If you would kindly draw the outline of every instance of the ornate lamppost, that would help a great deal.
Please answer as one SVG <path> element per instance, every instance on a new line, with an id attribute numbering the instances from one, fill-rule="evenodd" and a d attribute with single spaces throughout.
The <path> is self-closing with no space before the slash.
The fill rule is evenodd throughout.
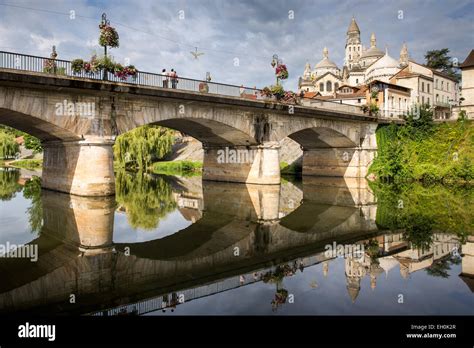
<path id="1" fill-rule="evenodd" d="M 277 54 L 274 54 L 272 58 L 271 66 L 274 68 L 277 66 L 282 64 L 282 62 L 279 58 Z M 280 76 L 276 75 L 276 84 L 279 85 L 279 77 Z"/>

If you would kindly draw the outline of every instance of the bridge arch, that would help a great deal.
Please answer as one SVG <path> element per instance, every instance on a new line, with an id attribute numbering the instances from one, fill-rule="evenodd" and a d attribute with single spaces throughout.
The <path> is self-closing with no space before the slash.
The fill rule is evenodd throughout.
<path id="1" fill-rule="evenodd" d="M 133 111 L 123 112 L 117 115 L 117 130 L 119 134 L 127 132 L 135 128 L 146 125 L 158 125 L 180 131 L 189 135 L 200 141 L 204 146 L 208 145 L 213 146 L 246 146 L 258 144 L 255 134 L 257 119 L 254 114 L 228 107 L 211 105 L 199 103 L 177 103 L 173 101 L 150 101 L 134 108 Z M 117 110 L 127 110 L 126 104 L 130 101 L 123 101 L 124 105 L 120 105 L 120 100 L 117 106 Z"/>
<path id="2" fill-rule="evenodd" d="M 82 138 L 70 130 L 59 126 L 54 123 L 34 115 L 16 111 L 8 108 L 4 108 L 0 107 L 0 124 L 8 126 L 24 132 L 36 137 L 43 142 L 54 141 L 76 141 Z"/>

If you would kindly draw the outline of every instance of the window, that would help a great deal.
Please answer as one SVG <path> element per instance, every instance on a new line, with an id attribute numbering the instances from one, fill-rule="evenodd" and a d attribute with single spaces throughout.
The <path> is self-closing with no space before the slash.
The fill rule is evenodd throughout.
<path id="1" fill-rule="evenodd" d="M 424 98 L 424 96 L 422 96 L 422 104 L 424 104 L 425 103 Z"/>
<path id="2" fill-rule="evenodd" d="M 399 98 L 398 103 L 398 109 L 401 109 L 402 105 L 401 100 L 401 98 Z"/>
<path id="3" fill-rule="evenodd" d="M 349 60 L 351 60 L 351 55 L 349 53 Z"/>
<path id="4" fill-rule="evenodd" d="M 356 78 L 356 84 L 360 83 L 359 82 L 358 78 L 357 80 Z"/>
<path id="5" fill-rule="evenodd" d="M 441 81 L 441 89 L 444 90 L 444 81 Z"/>
<path id="6" fill-rule="evenodd" d="M 427 104 L 430 105 L 430 99 L 428 96 L 427 100 Z"/>
<path id="7" fill-rule="evenodd" d="M 430 84 L 427 84 L 427 93 L 430 93 Z"/>
<path id="8" fill-rule="evenodd" d="M 320 83 L 319 86 L 320 91 L 323 92 L 324 90 L 324 83 Z"/>
<path id="9" fill-rule="evenodd" d="M 421 91 L 424 92 L 424 82 L 422 82 L 421 87 Z"/>
<path id="10" fill-rule="evenodd" d="M 326 90 L 327 92 L 331 92 L 332 90 L 332 85 L 331 81 L 327 81 L 326 84 Z"/>
<path id="11" fill-rule="evenodd" d="M 436 94 L 436 100 L 435 98 L 436 102 L 439 102 L 439 94 Z"/>
<path id="12" fill-rule="evenodd" d="M 358 101 L 359 105 L 361 103 L 361 99 L 359 97 Z"/>
<path id="13" fill-rule="evenodd" d="M 306 91 L 309 92 L 309 88 L 306 88 Z"/>
<path id="14" fill-rule="evenodd" d="M 351 51 L 351 46 L 349 46 L 349 51 Z"/>
<path id="15" fill-rule="evenodd" d="M 438 89 L 438 79 L 436 79 L 435 82 L 435 88 Z"/>
<path id="16" fill-rule="evenodd" d="M 336 82 L 334 86 L 335 91 L 337 91 L 339 87 L 339 84 Z"/>

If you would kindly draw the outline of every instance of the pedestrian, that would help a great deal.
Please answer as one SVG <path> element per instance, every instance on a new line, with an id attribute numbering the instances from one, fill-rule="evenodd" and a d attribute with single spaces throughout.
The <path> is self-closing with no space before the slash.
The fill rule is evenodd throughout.
<path id="1" fill-rule="evenodd" d="M 163 88 L 168 88 L 169 82 L 169 77 L 166 71 L 166 69 L 164 69 L 162 70 L 163 80 Z"/>
<path id="2" fill-rule="evenodd" d="M 169 85 L 170 81 L 172 84 L 173 76 L 173 69 L 169 72 L 167 72 L 167 78 L 168 84 L 168 88 L 170 87 L 170 83 Z"/>
<path id="3" fill-rule="evenodd" d="M 171 69 L 171 80 L 172 88 L 175 89 L 177 88 L 178 78 L 178 76 L 175 70 L 173 69 Z"/>

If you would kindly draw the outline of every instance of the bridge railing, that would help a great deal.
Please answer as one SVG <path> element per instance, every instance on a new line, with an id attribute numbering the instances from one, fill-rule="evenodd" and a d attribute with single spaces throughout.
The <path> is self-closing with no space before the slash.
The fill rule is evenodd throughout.
<path id="1" fill-rule="evenodd" d="M 104 79 L 104 72 L 88 73 L 84 71 L 78 72 L 73 72 L 71 62 L 69 61 L 2 51 L 0 51 L 0 68 L 52 74 L 59 76 L 63 76 L 101 80 L 146 86 L 166 88 L 174 88 L 170 78 L 165 75 L 139 71 L 136 76 L 121 79 L 108 71 Z M 261 90 L 255 88 L 210 82 L 180 77 L 178 76 L 175 88 L 186 91 L 203 92 L 228 96 L 241 97 L 260 94 Z"/>
<path id="2" fill-rule="evenodd" d="M 175 88 L 181 90 L 236 97 L 255 100 L 269 100 L 270 98 L 264 96 L 261 89 L 220 83 L 210 82 L 180 77 L 178 77 L 175 87 L 168 76 L 159 74 L 139 71 L 135 76 L 122 79 L 109 72 L 105 72 L 105 78 L 103 72 L 89 73 L 84 71 L 78 72 L 74 72 L 70 61 L 62 60 L 3 51 L 0 51 L 0 68 L 26 71 L 38 73 L 52 74 L 56 76 L 64 76 L 97 80 L 103 80 L 143 86 L 166 88 Z M 341 106 L 338 102 L 318 100 L 317 105 L 311 105 L 303 102 L 302 104 L 334 110 L 356 113 L 361 113 L 360 108 L 345 105 Z"/>

